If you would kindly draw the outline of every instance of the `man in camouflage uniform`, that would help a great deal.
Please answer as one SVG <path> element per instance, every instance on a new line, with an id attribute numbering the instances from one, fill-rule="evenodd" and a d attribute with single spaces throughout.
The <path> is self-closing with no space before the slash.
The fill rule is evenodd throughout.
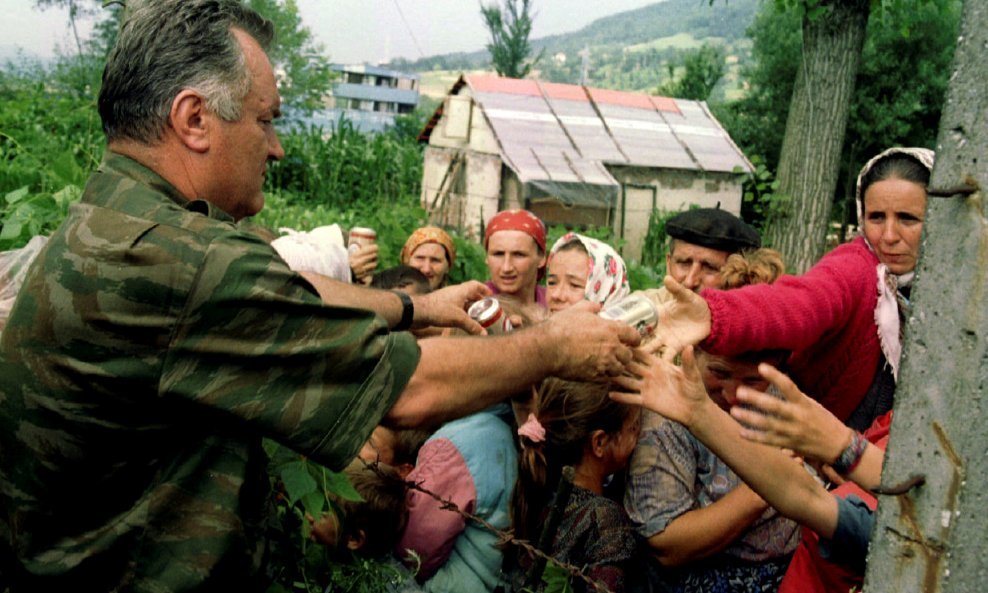
<path id="1" fill-rule="evenodd" d="M 166 0 L 143 3 L 128 19 L 105 68 L 98 106 L 108 140 L 107 157 L 29 272 L 0 342 L 0 573 L 14 591 L 243 591 L 264 589 L 271 501 L 260 437 L 270 437 L 336 470 L 345 466 L 380 421 L 397 426 L 434 424 L 484 408 L 548 374 L 582 378 L 621 372 L 638 340 L 632 330 L 583 311 L 505 337 L 428 339 L 419 347 L 409 334 L 388 331 L 397 325 L 447 323 L 477 329 L 461 310 L 465 301 L 485 294 L 479 283 L 447 289 L 408 303 L 396 295 L 312 278 L 330 307 L 261 240 L 238 229 L 235 222 L 260 210 L 265 162 L 284 155 L 272 125 L 280 102 L 265 48 L 271 37 L 271 24 L 234 0 Z"/>

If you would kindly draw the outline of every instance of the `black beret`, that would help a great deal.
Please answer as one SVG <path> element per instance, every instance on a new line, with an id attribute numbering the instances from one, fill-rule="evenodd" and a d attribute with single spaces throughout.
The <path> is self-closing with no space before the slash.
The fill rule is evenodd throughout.
<path id="1" fill-rule="evenodd" d="M 755 229 L 732 214 L 718 208 L 699 208 L 685 211 L 670 218 L 666 223 L 666 232 L 670 237 L 689 243 L 734 254 L 747 249 L 758 249 L 761 245 L 761 238 Z"/>

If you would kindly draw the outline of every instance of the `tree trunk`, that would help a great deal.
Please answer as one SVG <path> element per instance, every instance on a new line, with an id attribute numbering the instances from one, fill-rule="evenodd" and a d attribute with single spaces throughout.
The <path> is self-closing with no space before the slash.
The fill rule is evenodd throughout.
<path id="1" fill-rule="evenodd" d="M 769 220 L 764 239 L 766 244 L 782 252 L 788 269 L 797 273 L 803 273 L 822 256 L 839 172 L 840 158 L 854 85 L 864 41 L 870 0 L 832 0 L 824 3 L 828 10 L 815 18 L 804 17 L 802 58 L 794 88 L 781 151 L 778 173 L 779 193 L 791 197 L 781 214 Z"/>
<path id="2" fill-rule="evenodd" d="M 988 432 L 985 427 L 988 420 L 988 234 L 983 189 L 967 196 L 951 189 L 966 186 L 988 188 L 988 80 L 983 69 L 988 56 L 988 6 L 981 0 L 966 0 L 937 142 L 937 157 L 930 187 L 959 195 L 928 198 L 921 250 L 913 294 L 913 310 L 908 324 L 891 438 L 882 476 L 883 484 L 897 484 L 916 474 L 924 475 L 926 484 L 899 496 L 881 497 L 870 550 L 864 590 L 873 593 L 908 591 L 964 592 L 985 590 L 988 573 L 983 547 L 988 526 Z"/>

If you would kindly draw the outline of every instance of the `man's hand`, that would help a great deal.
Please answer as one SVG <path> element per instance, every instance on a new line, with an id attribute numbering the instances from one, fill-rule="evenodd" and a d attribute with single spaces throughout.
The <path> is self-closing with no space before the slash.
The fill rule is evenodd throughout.
<path id="1" fill-rule="evenodd" d="M 377 244 L 370 244 L 368 245 L 362 245 L 358 248 L 349 252 L 349 265 L 352 272 L 357 281 L 364 284 L 369 284 L 373 274 L 377 267 L 379 249 Z"/>
<path id="2" fill-rule="evenodd" d="M 467 306 L 471 303 L 490 295 L 490 290 L 482 283 L 475 281 L 469 281 L 464 283 L 450 286 L 437 290 L 425 295 L 412 297 L 414 308 L 413 330 L 428 327 L 443 327 L 460 328 L 471 334 L 481 334 L 485 333 L 483 328 L 466 313 Z"/>
<path id="3" fill-rule="evenodd" d="M 630 375 L 621 376 L 614 379 L 616 384 L 626 389 L 628 392 L 612 392 L 611 397 L 619 402 L 642 406 L 690 428 L 707 406 L 715 405 L 708 396 L 696 363 L 692 347 L 686 347 L 682 355 L 683 368 L 678 367 L 667 361 L 640 350 L 635 350 L 635 359 L 629 366 Z"/>
<path id="4" fill-rule="evenodd" d="M 623 323 L 602 318 L 597 314 L 600 309 L 600 304 L 583 301 L 550 317 L 548 321 L 533 327 L 530 331 L 545 331 L 547 354 L 554 357 L 554 375 L 571 380 L 597 380 L 622 374 L 632 359 L 632 348 L 639 344 L 641 338 L 637 331 Z"/>
<path id="5" fill-rule="evenodd" d="M 743 386 L 739 387 L 737 393 L 738 400 L 742 405 L 733 406 L 730 413 L 746 427 L 741 433 L 747 440 L 790 449 L 807 458 L 832 464 L 851 441 L 853 431 L 816 401 L 802 392 L 789 377 L 770 365 L 763 363 L 758 368 L 760 374 L 774 385 L 783 394 L 783 399 Z"/>
<path id="6" fill-rule="evenodd" d="M 664 286 L 674 298 L 660 307 L 658 320 L 653 339 L 648 342 L 647 349 L 649 353 L 660 353 L 665 360 L 670 361 L 687 346 L 696 345 L 709 335 L 711 328 L 710 310 L 703 298 L 677 282 L 669 275 L 664 278 Z"/>

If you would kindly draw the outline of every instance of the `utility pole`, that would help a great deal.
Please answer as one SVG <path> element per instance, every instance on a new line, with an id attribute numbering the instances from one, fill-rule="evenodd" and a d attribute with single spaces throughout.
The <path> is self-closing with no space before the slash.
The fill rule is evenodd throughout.
<path id="1" fill-rule="evenodd" d="M 988 527 L 988 433 L 985 428 L 988 418 L 988 230 L 983 191 L 988 185 L 988 81 L 983 67 L 988 57 L 988 5 L 982 0 L 965 0 L 950 82 L 938 135 L 936 161 L 931 181 L 919 263 L 913 293 L 913 309 L 907 325 L 902 372 L 896 397 L 894 419 L 882 477 L 883 487 L 901 485 L 905 493 L 880 497 L 864 586 L 869 593 L 916 592 L 958 593 L 984 590 L 988 571 L 983 548 Z"/>

